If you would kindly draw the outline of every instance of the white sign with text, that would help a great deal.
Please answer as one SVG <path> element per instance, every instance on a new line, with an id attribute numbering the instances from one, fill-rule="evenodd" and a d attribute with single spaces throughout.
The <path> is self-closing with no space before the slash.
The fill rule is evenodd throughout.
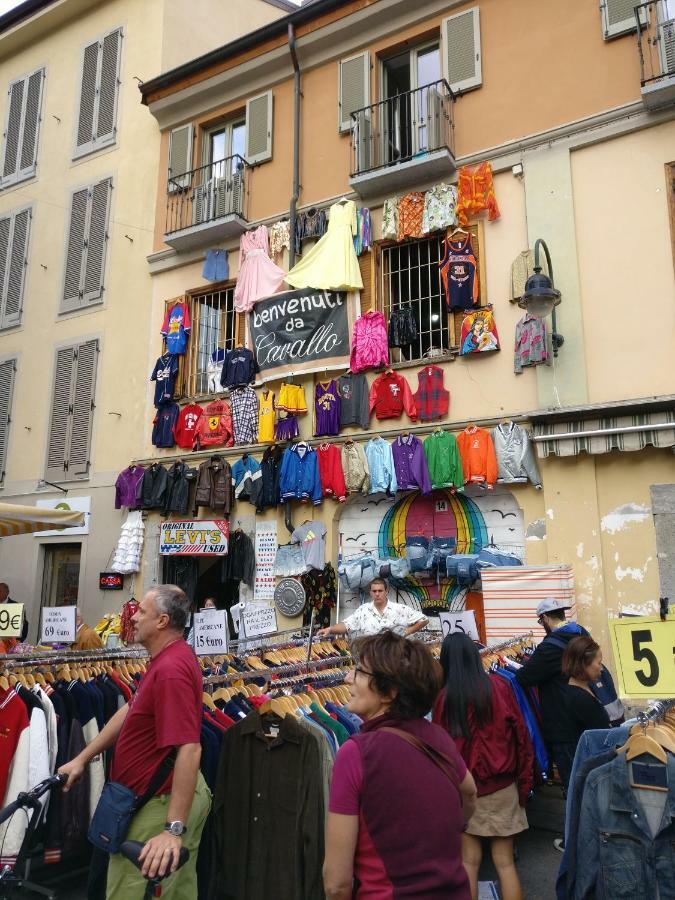
<path id="1" fill-rule="evenodd" d="M 211 655 L 227 653 L 228 647 L 228 633 L 227 614 L 225 610 L 208 609 L 194 614 L 193 621 L 195 651 L 197 655 Z"/>
<path id="2" fill-rule="evenodd" d="M 456 632 L 464 633 L 477 642 L 479 637 L 475 619 L 475 614 L 473 610 L 466 610 L 461 612 L 443 612 L 439 613 L 441 628 L 443 637 Z"/>
<path id="3" fill-rule="evenodd" d="M 41 642 L 46 644 L 63 643 L 73 643 L 76 639 L 76 606 L 63 606 L 61 607 L 43 607 L 41 623 Z"/>
<path id="4" fill-rule="evenodd" d="M 273 634 L 278 630 L 276 614 L 276 608 L 256 604 L 246 606 L 242 613 L 243 626 L 246 637 L 250 637 Z"/>

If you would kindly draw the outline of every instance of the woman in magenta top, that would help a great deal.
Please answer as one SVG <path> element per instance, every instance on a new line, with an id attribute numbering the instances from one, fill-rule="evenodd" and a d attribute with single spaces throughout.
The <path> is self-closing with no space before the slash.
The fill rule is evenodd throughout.
<path id="1" fill-rule="evenodd" d="M 387 631 L 355 641 L 357 667 L 347 677 L 350 694 L 348 709 L 364 719 L 362 730 L 339 749 L 335 762 L 330 792 L 324 871 L 326 900 L 391 900 L 401 898 L 436 900 L 446 897 L 456 900 L 470 900 L 469 881 L 461 859 L 461 832 L 475 805 L 476 787 L 449 735 L 425 719 L 441 684 L 440 668 L 424 645 Z"/>

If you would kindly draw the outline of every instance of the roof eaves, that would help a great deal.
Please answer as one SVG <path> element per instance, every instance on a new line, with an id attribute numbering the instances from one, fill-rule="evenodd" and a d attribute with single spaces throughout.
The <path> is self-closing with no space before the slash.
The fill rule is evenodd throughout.
<path id="1" fill-rule="evenodd" d="M 57 2 L 57 0 L 24 0 L 24 2 L 15 7 L 0 17 L 0 34 L 19 24 L 23 21 L 27 19 Z"/>

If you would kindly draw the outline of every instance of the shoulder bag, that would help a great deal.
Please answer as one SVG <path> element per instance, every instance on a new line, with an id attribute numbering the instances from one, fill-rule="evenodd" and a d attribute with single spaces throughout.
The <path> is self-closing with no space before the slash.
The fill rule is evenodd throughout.
<path id="1" fill-rule="evenodd" d="M 412 746 L 425 754 L 446 776 L 456 789 L 461 798 L 461 794 L 459 786 L 459 781 L 453 760 L 446 754 L 423 741 L 415 735 L 398 728 L 388 726 L 384 726 L 377 731 L 392 733 L 403 739 Z"/>

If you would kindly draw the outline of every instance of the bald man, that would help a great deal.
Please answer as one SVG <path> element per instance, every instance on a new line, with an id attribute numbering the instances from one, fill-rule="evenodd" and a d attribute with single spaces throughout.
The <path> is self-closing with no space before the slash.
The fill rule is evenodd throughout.
<path id="1" fill-rule="evenodd" d="M 10 591 L 9 586 L 5 583 L 0 583 L 0 603 L 17 603 L 9 595 Z M 24 607 L 23 626 L 21 631 L 20 640 L 23 643 L 26 639 L 29 626 Z"/>

